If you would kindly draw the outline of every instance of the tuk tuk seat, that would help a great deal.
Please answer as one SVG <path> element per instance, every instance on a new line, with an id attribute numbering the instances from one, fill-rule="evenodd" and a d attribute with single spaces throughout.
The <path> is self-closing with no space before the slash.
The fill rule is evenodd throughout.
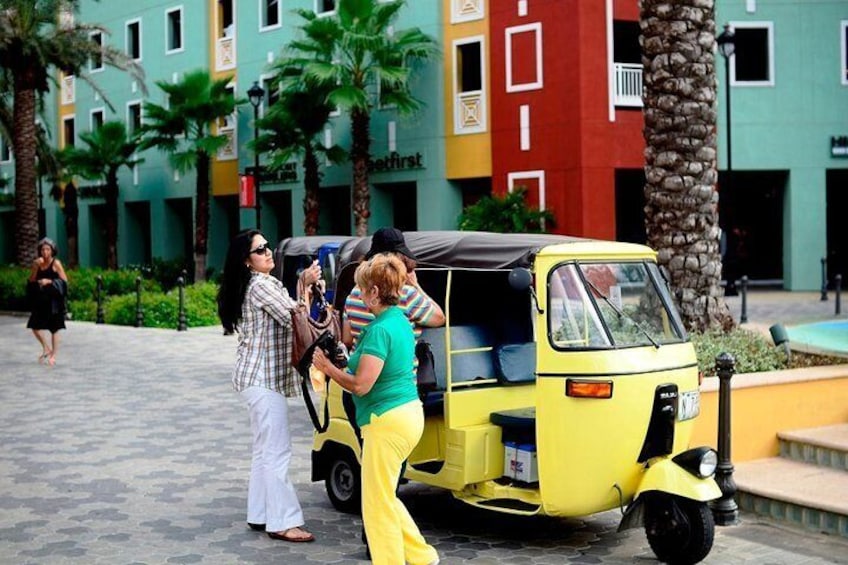
<path id="1" fill-rule="evenodd" d="M 498 411 L 490 413 L 490 422 L 502 428 L 502 437 L 504 442 L 509 441 L 513 441 L 517 443 L 535 443 L 536 411 L 534 407 Z"/>
<path id="2" fill-rule="evenodd" d="M 432 328 L 424 328 L 421 339 L 430 343 L 434 358 L 434 367 L 437 385 L 437 390 L 447 390 L 447 362 L 451 363 L 452 383 L 469 382 L 480 378 L 487 379 L 495 378 L 497 374 L 493 357 L 494 345 L 494 339 L 491 331 L 483 326 L 475 325 L 458 325 L 450 327 L 451 346 L 450 360 L 448 357 L 445 342 L 446 327 Z"/>

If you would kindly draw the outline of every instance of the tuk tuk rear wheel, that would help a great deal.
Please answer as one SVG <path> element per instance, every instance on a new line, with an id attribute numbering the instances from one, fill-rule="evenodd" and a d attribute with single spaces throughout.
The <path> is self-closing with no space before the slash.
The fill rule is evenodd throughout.
<path id="1" fill-rule="evenodd" d="M 648 542 L 657 557 L 661 562 L 677 565 L 688 565 L 700 562 L 708 555 L 713 545 L 715 528 L 712 514 L 707 503 L 669 496 L 654 497 L 651 504 L 646 510 L 645 529 Z"/>
<path id="2" fill-rule="evenodd" d="M 325 485 L 328 496 L 334 508 L 344 513 L 357 514 L 361 512 L 361 468 L 353 454 L 346 450 L 335 450 L 330 457 Z"/>

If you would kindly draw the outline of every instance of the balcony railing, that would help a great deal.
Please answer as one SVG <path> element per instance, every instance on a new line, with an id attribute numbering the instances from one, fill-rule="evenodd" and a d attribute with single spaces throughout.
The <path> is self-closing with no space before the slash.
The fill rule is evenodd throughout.
<path id="1" fill-rule="evenodd" d="M 232 160 L 237 158 L 237 131 L 235 125 L 235 115 L 222 120 L 218 127 L 218 134 L 226 136 L 227 142 L 217 153 L 217 158 L 219 161 Z"/>
<path id="2" fill-rule="evenodd" d="M 75 75 L 64 75 L 61 80 L 61 105 L 68 105 L 75 103 Z"/>
<path id="3" fill-rule="evenodd" d="M 641 64 L 614 63 L 615 77 L 615 93 L 614 102 L 615 106 L 632 107 L 642 107 L 643 82 L 642 80 L 643 68 Z"/>
<path id="4" fill-rule="evenodd" d="M 455 133 L 459 134 L 476 133 L 486 131 L 486 110 L 485 99 L 483 91 L 470 91 L 461 93 L 457 97 L 455 104 Z"/>
<path id="5" fill-rule="evenodd" d="M 216 51 L 216 70 L 219 71 L 234 69 L 236 65 L 235 37 L 223 37 L 218 39 L 217 38 Z"/>

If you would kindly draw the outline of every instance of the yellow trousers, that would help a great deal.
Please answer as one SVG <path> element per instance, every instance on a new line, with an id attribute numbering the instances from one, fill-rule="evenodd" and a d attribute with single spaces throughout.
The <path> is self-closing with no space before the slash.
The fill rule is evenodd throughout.
<path id="1" fill-rule="evenodd" d="M 363 444 L 362 459 L 362 506 L 363 520 L 373 565 L 426 565 L 439 559 L 435 548 L 427 544 L 405 506 L 396 496 L 396 486 L 403 461 L 407 459 L 423 433 L 424 417 L 420 401 L 415 400 L 393 409 L 380 416 L 372 415 L 369 424 L 362 427 Z"/>

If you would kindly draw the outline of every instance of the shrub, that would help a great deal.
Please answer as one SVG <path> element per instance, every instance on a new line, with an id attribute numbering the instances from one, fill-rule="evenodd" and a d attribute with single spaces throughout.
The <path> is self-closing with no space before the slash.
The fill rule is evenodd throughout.
<path id="1" fill-rule="evenodd" d="M 526 188 L 521 187 L 503 196 L 485 196 L 476 203 L 465 208 L 459 217 L 458 226 L 461 231 L 489 231 L 503 233 L 543 233 L 542 223 L 546 222 L 548 227 L 553 224 L 554 216 L 550 211 L 530 207 L 525 198 Z"/>
<path id="2" fill-rule="evenodd" d="M 179 289 L 175 288 L 168 292 L 142 292 L 143 327 L 170 328 L 174 329 L 178 326 L 179 316 Z M 185 310 L 187 327 L 198 327 L 218 324 L 216 297 L 218 287 L 212 283 L 201 283 L 185 288 Z M 109 298 L 104 306 L 104 319 L 106 323 L 120 325 L 136 325 L 136 297 L 134 293 Z M 93 311 L 85 308 L 85 304 L 81 305 L 85 315 L 91 315 L 90 321 L 94 320 Z M 74 319 L 81 319 L 74 313 Z"/>
<path id="3" fill-rule="evenodd" d="M 759 334 L 740 328 L 728 332 L 718 329 L 699 334 L 692 334 L 691 338 L 696 350 L 699 368 L 707 376 L 715 376 L 715 359 L 721 352 L 727 352 L 732 354 L 736 362 L 736 373 L 745 373 L 784 369 L 788 367 L 782 349 L 773 346 L 769 340 Z"/>
<path id="4" fill-rule="evenodd" d="M 107 270 L 99 268 L 86 268 L 68 271 L 69 285 L 68 283 L 69 300 L 96 300 L 97 276 L 102 276 L 104 297 L 134 293 L 136 289 L 136 279 L 143 274 L 138 268 L 124 268 L 117 270 Z M 153 280 L 142 277 L 142 287 L 143 293 L 161 290 L 159 283 Z"/>
<path id="5" fill-rule="evenodd" d="M 10 266 L 6 267 L 0 267 L 0 309 L 4 310 L 19 311 L 27 311 L 29 308 L 26 298 L 26 285 L 29 274 L 29 269 L 15 266 Z"/>

